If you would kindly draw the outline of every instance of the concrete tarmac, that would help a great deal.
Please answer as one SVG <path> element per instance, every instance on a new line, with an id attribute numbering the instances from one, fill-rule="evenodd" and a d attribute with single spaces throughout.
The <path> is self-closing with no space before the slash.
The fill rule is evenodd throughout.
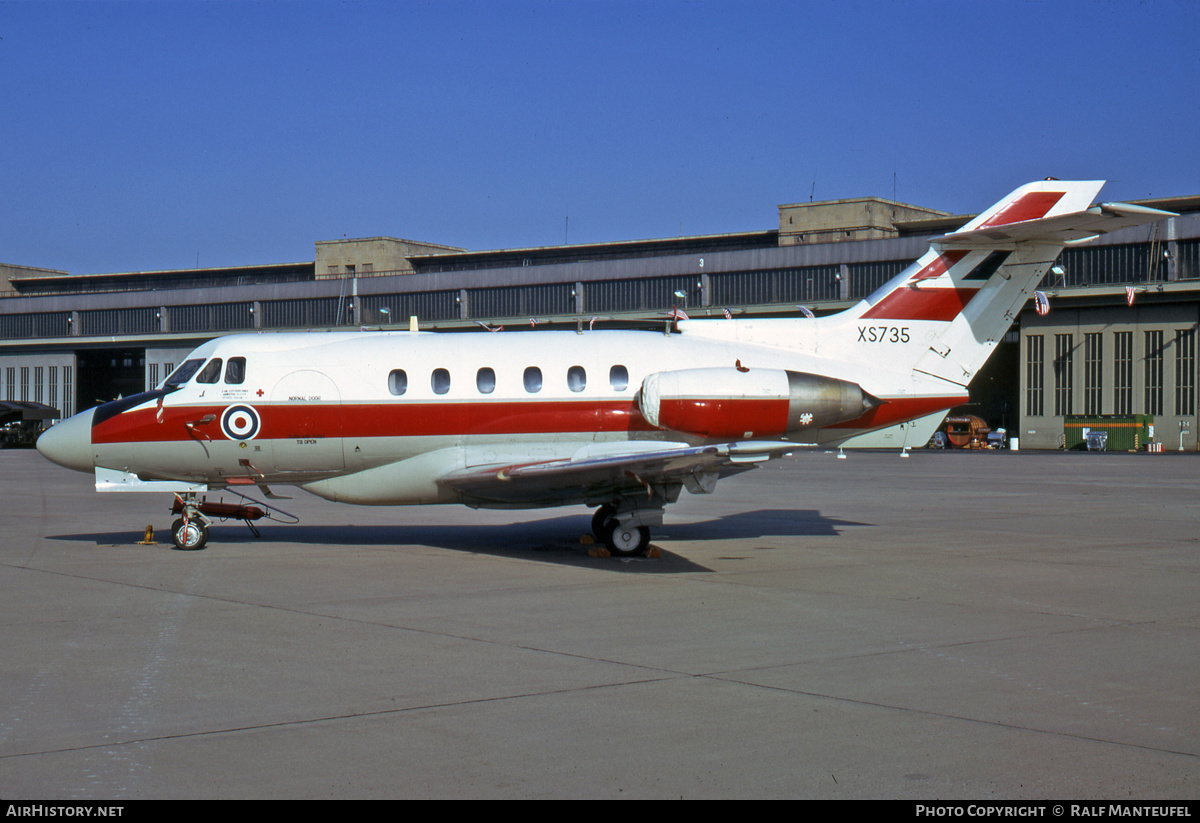
<path id="1" fill-rule="evenodd" d="M 280 505 L 301 517 L 300 525 L 265 524 L 258 540 L 240 523 L 217 525 L 206 550 L 180 553 L 169 544 L 169 495 L 96 494 L 90 478 L 53 466 L 31 451 L 0 451 L 0 797 L 44 800 L 168 798 L 673 798 L 1200 799 L 1200 504 L 1197 454 L 945 453 L 805 453 L 723 482 L 711 496 L 682 495 L 653 539 L 662 558 L 625 561 L 590 557 L 583 542 L 591 514 L 583 508 L 483 513 L 459 507 L 365 508 L 329 504 L 298 491 Z M 149 522 L 162 544 L 137 546 Z"/>

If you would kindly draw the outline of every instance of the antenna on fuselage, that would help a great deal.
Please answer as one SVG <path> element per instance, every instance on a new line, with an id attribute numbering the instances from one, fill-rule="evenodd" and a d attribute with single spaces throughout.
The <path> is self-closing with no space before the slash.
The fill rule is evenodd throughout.
<path id="1" fill-rule="evenodd" d="M 418 317 L 415 315 L 410 315 L 409 322 L 409 332 L 415 335 L 418 331 Z"/>

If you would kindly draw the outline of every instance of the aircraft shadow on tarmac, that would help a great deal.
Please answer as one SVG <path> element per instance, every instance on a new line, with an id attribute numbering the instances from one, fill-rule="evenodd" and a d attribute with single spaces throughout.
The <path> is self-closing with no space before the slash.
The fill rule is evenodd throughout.
<path id="1" fill-rule="evenodd" d="M 590 517 L 575 515 L 506 524 L 427 525 L 406 523 L 393 525 L 278 525 L 257 523 L 262 536 L 256 539 L 244 525 L 235 521 L 219 521 L 213 524 L 209 544 L 203 551 L 220 551 L 221 545 L 242 545 L 265 542 L 352 548 L 362 546 L 424 546 L 500 556 L 524 556 L 541 561 L 572 563 L 590 560 L 586 551 L 598 544 L 588 542 Z M 838 536 L 843 528 L 868 524 L 827 517 L 814 510 L 766 509 L 729 514 L 703 521 L 672 523 L 669 513 L 665 525 L 655 529 L 652 545 L 658 547 L 667 563 L 662 572 L 708 570 L 665 548 L 673 541 L 709 541 L 780 537 Z M 122 531 L 51 535 L 50 539 L 94 543 L 98 546 L 130 545 L 143 537 Z M 165 531 L 158 533 L 159 547 L 173 548 Z"/>

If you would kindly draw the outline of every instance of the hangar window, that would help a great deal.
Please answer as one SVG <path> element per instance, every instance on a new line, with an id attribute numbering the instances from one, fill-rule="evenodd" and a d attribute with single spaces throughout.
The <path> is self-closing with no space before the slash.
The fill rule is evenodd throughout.
<path id="1" fill-rule="evenodd" d="M 616 391 L 623 391 L 628 387 L 629 379 L 627 368 L 621 365 L 613 365 L 610 370 L 610 385 Z"/>
<path id="2" fill-rule="evenodd" d="M 214 358 L 209 362 L 199 374 L 196 379 L 198 383 L 206 383 L 210 384 L 218 382 L 221 372 L 222 362 L 222 358 Z"/>
<path id="3" fill-rule="evenodd" d="M 1101 415 L 1103 388 L 1103 334 L 1099 332 L 1084 334 L 1084 414 L 1091 415 Z"/>
<path id="4" fill-rule="evenodd" d="M 527 367 L 524 372 L 523 379 L 525 390 L 530 393 L 536 393 L 540 391 L 542 387 L 542 375 L 541 370 L 537 367 Z"/>
<path id="5" fill-rule="evenodd" d="M 1144 413 L 1154 415 L 1161 415 L 1163 411 L 1163 362 L 1164 334 L 1162 330 L 1146 330 L 1145 336 L 1144 378 L 1145 392 L 1145 404 Z"/>
<path id="6" fill-rule="evenodd" d="M 432 388 L 435 394 L 442 395 L 447 393 L 450 388 L 450 376 L 448 370 L 442 368 L 438 368 L 433 371 L 431 379 Z"/>
<path id="7" fill-rule="evenodd" d="M 1114 414 L 1131 414 L 1133 410 L 1133 332 L 1129 331 L 1114 332 Z"/>
<path id="8" fill-rule="evenodd" d="M 232 385 L 239 385 L 244 382 L 246 374 L 246 357 L 234 357 L 229 359 L 226 369 L 224 383 Z"/>
<path id="9" fill-rule="evenodd" d="M 1190 416 L 1194 414 L 1195 406 L 1196 342 L 1195 328 L 1175 330 L 1176 358 L 1175 403 L 1175 415 L 1180 416 Z"/>
<path id="10" fill-rule="evenodd" d="M 1057 417 L 1073 414 L 1073 355 L 1074 351 L 1072 334 L 1055 334 L 1055 357 L 1053 364 L 1055 386 L 1054 405 L 1054 413 Z"/>
<path id="11" fill-rule="evenodd" d="M 401 369 L 397 369 L 390 372 L 388 378 L 388 388 L 390 393 L 395 396 L 401 396 L 405 394 L 407 390 L 407 376 L 405 371 Z"/>
<path id="12" fill-rule="evenodd" d="M 1026 339 L 1026 407 L 1025 411 L 1027 416 L 1044 416 L 1044 335 L 1029 335 Z"/>
<path id="13" fill-rule="evenodd" d="M 485 394 L 490 394 L 495 390 L 496 384 L 496 378 L 494 370 L 487 367 L 479 369 L 477 373 L 477 388 L 480 393 Z"/>
<path id="14" fill-rule="evenodd" d="M 583 367 L 579 366 L 573 366 L 568 370 L 567 379 L 569 389 L 573 392 L 582 392 L 586 386 L 586 373 Z"/>

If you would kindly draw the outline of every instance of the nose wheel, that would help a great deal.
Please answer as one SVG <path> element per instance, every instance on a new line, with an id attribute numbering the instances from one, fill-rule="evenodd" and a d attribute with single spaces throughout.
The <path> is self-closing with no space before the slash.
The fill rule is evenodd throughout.
<path id="1" fill-rule="evenodd" d="M 171 532 L 172 540 L 177 550 L 188 551 L 198 551 L 206 545 L 209 535 L 209 521 L 200 510 L 201 505 L 195 494 L 176 495 L 173 511 L 183 515 L 173 521 Z"/>
<path id="2" fill-rule="evenodd" d="M 171 532 L 173 544 L 178 550 L 193 551 L 202 549 L 207 542 L 209 534 L 208 525 L 197 518 L 178 518 L 173 522 Z"/>

